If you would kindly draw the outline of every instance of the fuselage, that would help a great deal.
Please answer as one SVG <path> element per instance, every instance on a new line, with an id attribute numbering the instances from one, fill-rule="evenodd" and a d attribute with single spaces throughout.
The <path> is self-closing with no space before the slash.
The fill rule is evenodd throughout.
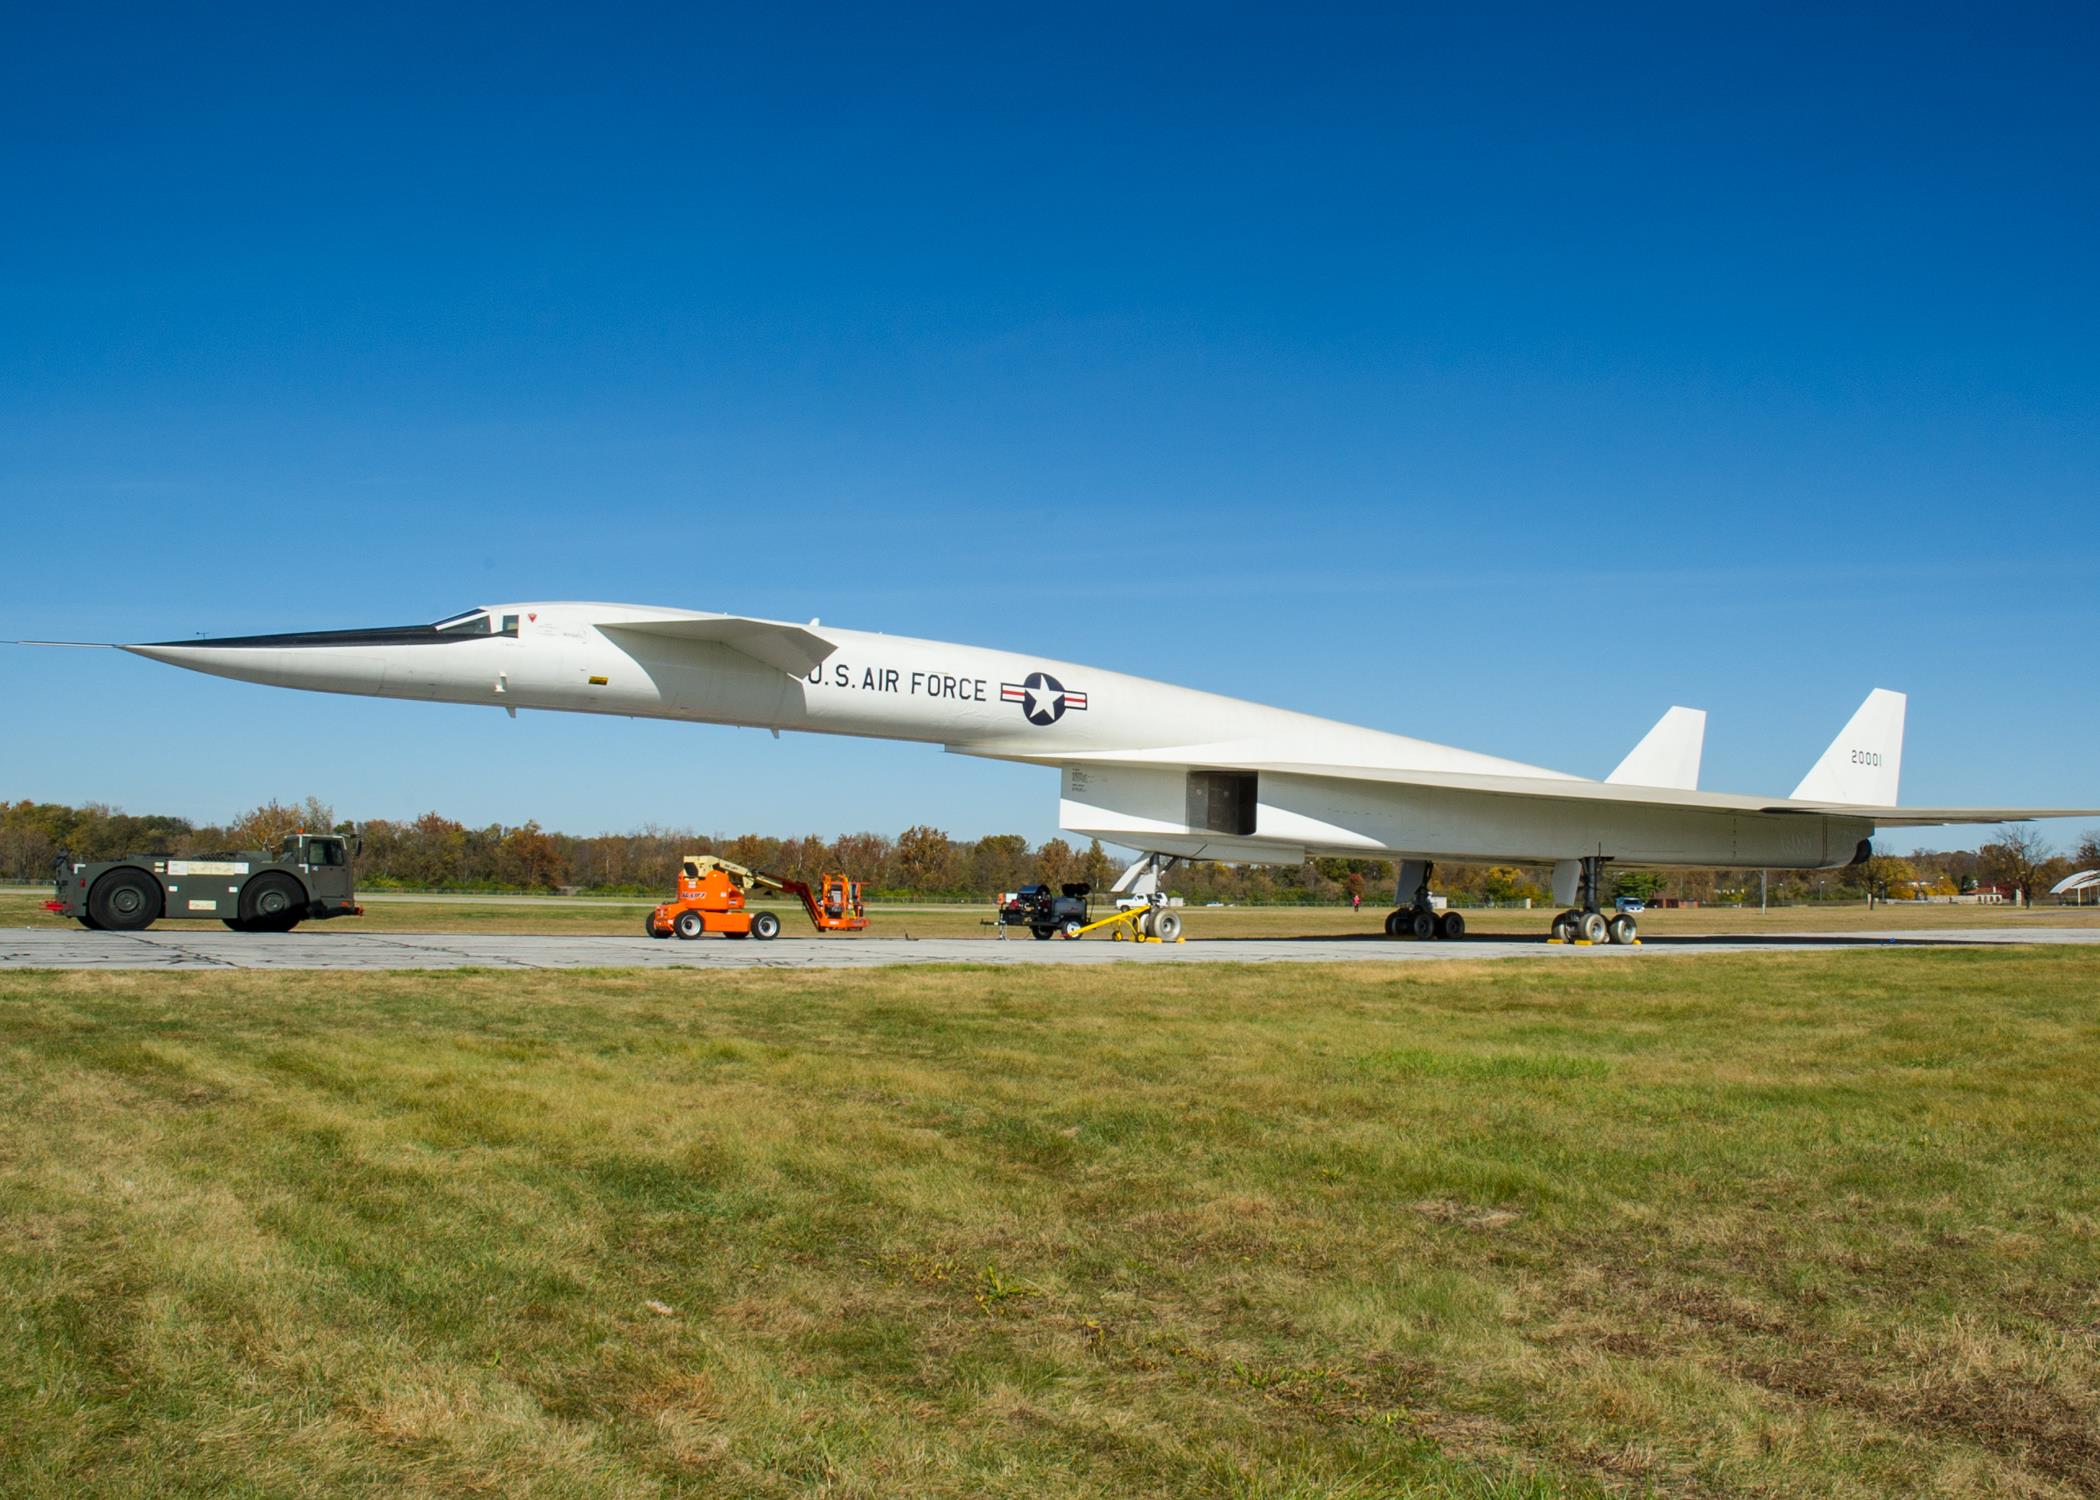
<path id="1" fill-rule="evenodd" d="M 1289 862 L 1314 854 L 1397 854 L 1433 858 L 1555 862 L 1597 853 L 1639 863 L 1816 866 L 1848 862 L 1872 825 L 1846 817 L 1772 816 L 1753 809 L 1618 805 L 1554 796 L 1553 785 L 1594 789 L 1595 783 L 1538 766 L 1032 654 L 821 626 L 800 627 L 699 612 L 616 604 L 554 602 L 493 606 L 431 625 L 127 646 L 138 655 L 223 677 L 309 690 L 522 709 L 619 715 L 932 743 L 963 754 L 1036 762 L 1061 771 L 1060 824 L 1072 832 L 1148 851 L 1249 862 Z M 1407 782 L 1407 775 L 1525 783 L 1528 796 Z"/>
<path id="2" fill-rule="evenodd" d="M 1244 740 L 1306 761 L 1554 778 L 1561 773 L 1442 745 L 1042 656 L 822 626 L 836 650 L 806 674 L 792 675 L 729 646 L 622 629 L 623 619 L 654 628 L 681 617 L 704 622 L 723 618 L 699 612 L 599 603 L 529 603 L 477 611 L 437 625 L 304 633 L 125 647 L 152 659 L 228 678 L 310 690 L 524 709 L 593 713 L 937 743 L 966 754 L 1033 760 Z"/>

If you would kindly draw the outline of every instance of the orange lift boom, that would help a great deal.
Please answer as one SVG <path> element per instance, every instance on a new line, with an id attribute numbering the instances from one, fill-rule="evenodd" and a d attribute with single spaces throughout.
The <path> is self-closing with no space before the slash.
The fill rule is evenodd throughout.
<path id="1" fill-rule="evenodd" d="M 749 909 L 746 895 L 752 887 L 764 887 L 797 896 L 817 931 L 864 931 L 868 926 L 861 885 L 842 874 L 823 874 L 815 888 L 805 882 L 760 872 L 712 855 L 687 855 L 681 860 L 677 897 L 654 908 L 644 927 L 650 937 L 696 939 L 709 932 L 731 937 L 770 940 L 780 931 L 779 917 L 770 911 Z"/>

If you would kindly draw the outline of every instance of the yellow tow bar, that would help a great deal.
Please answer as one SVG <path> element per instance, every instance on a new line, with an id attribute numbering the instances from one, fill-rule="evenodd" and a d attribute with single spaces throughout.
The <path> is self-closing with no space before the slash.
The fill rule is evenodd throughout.
<path id="1" fill-rule="evenodd" d="M 1185 942 L 1185 937 L 1178 934 L 1170 940 L 1144 933 L 1142 922 L 1153 908 L 1147 907 L 1135 907 L 1090 923 L 1069 934 L 1074 939 L 1102 930 L 1109 930 L 1112 941 L 1131 941 L 1140 943 Z"/>

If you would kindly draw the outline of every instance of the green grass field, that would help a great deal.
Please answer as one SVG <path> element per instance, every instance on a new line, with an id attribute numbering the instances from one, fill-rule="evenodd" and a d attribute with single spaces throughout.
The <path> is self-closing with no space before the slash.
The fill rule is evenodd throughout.
<path id="1" fill-rule="evenodd" d="M 1548 966 L 1490 964 L 698 974 L 0 974 L 0 1492 L 10 1495 L 1523 1496 L 1569 1493 L 2075 1495 L 2100 1489 L 2100 1192 L 2092 1108 L 2100 1078 L 2100 954 L 1875 952 Z"/>

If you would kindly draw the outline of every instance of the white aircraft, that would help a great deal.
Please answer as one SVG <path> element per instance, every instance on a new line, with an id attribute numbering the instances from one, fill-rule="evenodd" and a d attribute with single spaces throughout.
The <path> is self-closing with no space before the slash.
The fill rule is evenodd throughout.
<path id="1" fill-rule="evenodd" d="M 651 717 L 936 743 L 955 753 L 1056 766 L 1062 779 L 1059 823 L 1070 832 L 1145 851 L 1116 889 L 1149 895 L 1176 858 L 1293 865 L 1311 856 L 1396 856 L 1400 871 L 1389 935 L 1457 937 L 1463 919 L 1432 909 L 1428 878 L 1437 859 L 1554 865 L 1555 937 L 1632 942 L 1634 918 L 1603 909 L 1605 865 L 1837 868 L 1865 857 L 1875 829 L 2097 814 L 2095 809 L 1907 808 L 1897 806 L 1905 696 L 1875 690 L 1787 799 L 1698 791 L 1705 713 L 1673 706 L 1603 782 L 1415 739 L 1033 655 L 750 617 L 614 604 L 555 602 L 486 606 L 428 625 L 127 645 L 143 657 L 229 678 L 310 690 L 522 708 Z"/>

